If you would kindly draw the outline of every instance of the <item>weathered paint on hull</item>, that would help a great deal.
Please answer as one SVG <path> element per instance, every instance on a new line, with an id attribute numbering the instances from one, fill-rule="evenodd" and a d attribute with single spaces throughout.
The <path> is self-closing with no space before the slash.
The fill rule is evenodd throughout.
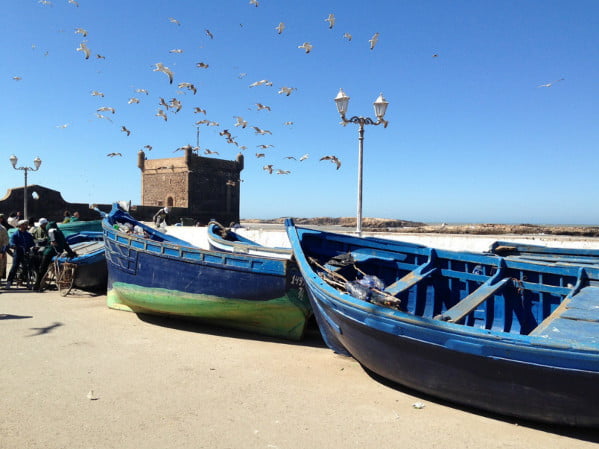
<path id="1" fill-rule="evenodd" d="M 112 308 L 142 313 L 163 314 L 197 319 L 205 322 L 267 335 L 296 340 L 302 337 L 311 308 L 308 298 L 303 289 L 303 280 L 295 264 L 289 260 L 205 250 L 141 224 L 122 211 L 114 209 L 103 221 L 105 251 L 108 269 L 107 304 Z M 114 228 L 115 224 L 124 222 L 141 227 L 146 232 L 146 236 L 126 233 Z"/>
<path id="2" fill-rule="evenodd" d="M 306 300 L 298 297 L 298 290 L 290 290 L 286 296 L 265 301 L 258 301 L 224 298 L 208 295 L 190 293 L 159 288 L 147 288 L 115 281 L 107 295 L 107 304 L 110 308 L 141 313 L 168 315 L 191 318 L 208 323 L 260 334 L 294 340 L 302 339 L 306 318 Z"/>

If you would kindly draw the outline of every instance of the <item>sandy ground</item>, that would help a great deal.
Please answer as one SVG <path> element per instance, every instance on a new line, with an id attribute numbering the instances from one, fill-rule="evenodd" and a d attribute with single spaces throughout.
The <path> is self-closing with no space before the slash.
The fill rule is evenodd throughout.
<path id="1" fill-rule="evenodd" d="M 55 292 L 33 293 L 26 290 L 0 291 L 0 339 L 3 357 L 0 366 L 0 448 L 117 448 L 121 449 L 182 448 L 470 448 L 596 448 L 599 432 L 553 429 L 458 408 L 374 379 L 353 359 L 336 355 L 326 348 L 314 327 L 303 343 L 292 343 L 184 322 L 110 310 L 105 306 L 105 297 L 76 292 L 64 298 Z M 426 404 L 421 410 L 412 407 L 417 401 Z"/>

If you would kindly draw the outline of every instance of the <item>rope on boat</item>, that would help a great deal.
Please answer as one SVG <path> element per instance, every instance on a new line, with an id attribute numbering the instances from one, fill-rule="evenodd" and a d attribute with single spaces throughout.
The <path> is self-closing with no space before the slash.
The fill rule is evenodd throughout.
<path id="1" fill-rule="evenodd" d="M 353 282 L 350 281 L 339 273 L 329 269 L 319 263 L 316 259 L 309 257 L 309 262 L 324 271 L 327 275 L 323 276 L 319 276 L 326 282 L 339 290 L 343 290 L 348 294 L 346 284 Z M 379 296 L 372 296 L 368 301 L 376 304 L 398 309 L 401 302 L 400 299 L 382 290 L 372 287 L 367 287 Z M 353 268 L 358 272 L 364 276 L 369 275 L 360 269 L 353 263 Z"/>

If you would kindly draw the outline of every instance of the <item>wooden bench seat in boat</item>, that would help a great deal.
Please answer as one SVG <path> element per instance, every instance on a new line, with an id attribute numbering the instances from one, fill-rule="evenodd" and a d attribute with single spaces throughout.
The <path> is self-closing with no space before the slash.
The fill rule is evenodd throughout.
<path id="1" fill-rule="evenodd" d="M 485 301 L 500 291 L 508 282 L 513 280 L 510 278 L 504 278 L 497 281 L 495 278 L 491 278 L 474 291 L 441 314 L 434 318 L 450 322 L 458 322 L 473 311 Z"/>
<path id="2" fill-rule="evenodd" d="M 571 297 L 566 299 L 537 327 L 529 335 L 541 338 L 546 338 L 557 339 L 571 342 L 572 346 L 595 346 L 599 345 L 599 287 L 592 286 L 588 286 L 583 288 L 576 294 Z"/>

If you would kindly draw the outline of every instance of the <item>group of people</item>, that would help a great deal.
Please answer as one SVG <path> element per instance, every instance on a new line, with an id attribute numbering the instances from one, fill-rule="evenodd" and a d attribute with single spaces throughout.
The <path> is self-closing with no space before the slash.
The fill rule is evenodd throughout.
<path id="1" fill-rule="evenodd" d="M 69 246 L 64 235 L 55 222 L 50 222 L 45 218 L 41 218 L 32 225 L 29 220 L 21 219 L 17 221 L 11 219 L 13 215 L 5 220 L 4 214 L 0 213 L 0 280 L 6 278 L 5 289 L 10 289 L 15 282 L 19 268 L 26 272 L 35 268 L 35 284 L 27 287 L 40 290 L 40 281 L 50 265 L 53 257 L 66 251 L 68 257 L 75 257 L 76 255 Z M 39 263 L 34 265 L 30 263 L 32 255 L 36 253 Z M 8 255 L 12 256 L 12 266 L 7 275 Z M 9 228 L 16 228 L 9 237 Z M 14 215 L 20 217 L 20 212 Z"/>

